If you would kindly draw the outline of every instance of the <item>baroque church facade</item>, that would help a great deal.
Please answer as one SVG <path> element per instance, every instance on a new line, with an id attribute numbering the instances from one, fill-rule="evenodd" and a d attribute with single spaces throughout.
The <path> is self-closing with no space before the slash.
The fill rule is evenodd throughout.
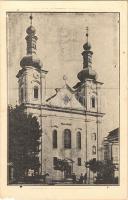
<path id="1" fill-rule="evenodd" d="M 92 159 L 100 160 L 100 147 L 102 140 L 102 118 L 104 114 L 101 110 L 101 92 L 102 82 L 97 81 L 97 74 L 92 68 L 92 57 L 93 53 L 91 49 L 91 45 L 88 40 L 88 32 L 86 33 L 87 41 L 83 46 L 83 50 L 82 54 L 83 58 L 83 67 L 77 76 L 79 80 L 74 87 L 70 87 L 67 83 L 61 88 L 56 88 L 53 96 L 46 98 L 47 87 L 46 82 L 46 77 L 48 72 L 44 69 L 40 59 L 37 57 L 36 48 L 36 43 L 38 38 L 36 35 L 36 31 L 32 24 L 32 15 L 31 18 L 31 24 L 26 31 L 27 54 L 21 59 L 20 64 L 21 69 L 19 71 L 17 75 L 19 87 L 19 104 L 24 107 L 24 108 L 27 113 L 31 113 L 38 118 L 42 131 L 42 135 L 40 143 L 40 152 L 38 156 L 41 164 L 41 167 L 39 173 L 42 174 L 49 173 L 49 177 L 54 180 L 62 180 L 64 175 L 60 170 L 55 170 L 55 163 L 57 159 L 62 159 L 67 161 L 70 167 L 65 176 L 70 177 L 73 172 L 79 177 L 81 173 L 86 174 L 87 170 L 84 163 Z"/>

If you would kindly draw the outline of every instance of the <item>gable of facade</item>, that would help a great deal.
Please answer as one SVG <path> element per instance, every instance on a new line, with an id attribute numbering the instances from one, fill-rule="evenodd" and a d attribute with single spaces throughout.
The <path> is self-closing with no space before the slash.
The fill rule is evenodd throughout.
<path id="1" fill-rule="evenodd" d="M 74 90 L 69 89 L 69 87 L 66 83 L 62 88 L 56 89 L 56 94 L 46 100 L 46 105 L 48 105 L 52 107 L 57 107 L 66 108 L 80 110 L 84 110 L 84 108 L 75 97 L 75 95 L 73 91 Z"/>

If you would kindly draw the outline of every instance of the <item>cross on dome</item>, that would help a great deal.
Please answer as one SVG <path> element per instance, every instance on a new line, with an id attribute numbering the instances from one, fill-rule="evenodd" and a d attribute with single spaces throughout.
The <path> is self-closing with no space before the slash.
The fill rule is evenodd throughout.
<path id="1" fill-rule="evenodd" d="M 86 38 L 87 38 L 86 42 L 83 46 L 84 50 L 90 50 L 91 49 L 91 45 L 89 41 L 88 40 L 89 33 L 87 32 L 89 32 L 89 28 L 87 26 L 86 28 Z"/>
<path id="2" fill-rule="evenodd" d="M 33 19 L 32 12 L 29 18 L 30 18 L 30 24 L 32 27 L 32 21 Z"/>
<path id="3" fill-rule="evenodd" d="M 30 25 L 27 29 L 26 31 L 28 35 L 29 34 L 30 36 L 30 34 L 35 35 L 36 31 L 35 27 L 33 25 L 32 27 L 32 23 L 33 17 L 31 12 L 31 15 L 29 17 L 30 21 Z"/>
<path id="4" fill-rule="evenodd" d="M 89 28 L 88 30 L 88 26 L 86 27 L 86 31 L 87 43 L 88 41 L 88 34 L 89 36 L 88 32 Z"/>

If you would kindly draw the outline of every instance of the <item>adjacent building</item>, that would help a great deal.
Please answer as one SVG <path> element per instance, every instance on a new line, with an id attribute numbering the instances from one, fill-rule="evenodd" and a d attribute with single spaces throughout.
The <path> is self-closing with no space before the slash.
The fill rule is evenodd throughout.
<path id="1" fill-rule="evenodd" d="M 117 128 L 113 130 L 109 132 L 109 133 L 105 139 L 104 140 L 104 160 L 112 160 L 113 164 L 116 166 L 115 173 L 115 177 L 119 177 L 119 128 Z"/>

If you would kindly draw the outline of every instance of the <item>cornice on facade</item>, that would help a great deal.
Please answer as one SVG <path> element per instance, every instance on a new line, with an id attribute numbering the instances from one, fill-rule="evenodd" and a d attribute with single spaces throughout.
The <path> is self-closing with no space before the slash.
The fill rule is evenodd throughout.
<path id="1" fill-rule="evenodd" d="M 15 76 L 18 78 L 20 78 L 25 71 L 27 74 L 27 69 L 33 69 L 33 66 L 25 66 L 27 67 L 20 69 L 22 70 L 19 70 L 18 74 Z M 35 70 L 40 73 L 42 72 L 43 74 L 47 74 L 49 72 L 47 70 L 41 69 L 35 67 L 34 70 Z"/>
<path id="2" fill-rule="evenodd" d="M 68 108 L 64 108 L 57 106 L 59 107 L 55 106 L 57 107 L 54 106 L 46 105 L 35 104 L 28 103 L 20 105 L 26 107 L 24 108 L 29 108 L 41 110 L 41 109 L 44 110 L 53 111 L 67 113 L 82 115 L 86 116 L 87 115 L 89 116 L 102 117 L 106 114 L 105 113 L 97 112 L 83 110 L 79 109 Z"/>

